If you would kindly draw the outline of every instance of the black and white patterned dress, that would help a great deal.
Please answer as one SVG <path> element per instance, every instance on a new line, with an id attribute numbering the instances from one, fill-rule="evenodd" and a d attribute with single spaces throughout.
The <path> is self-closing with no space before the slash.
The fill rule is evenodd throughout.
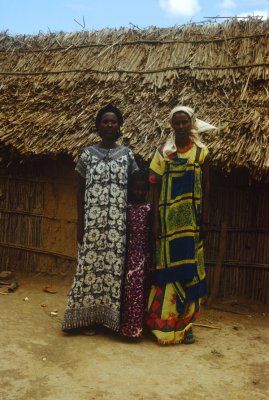
<path id="1" fill-rule="evenodd" d="M 121 146 L 108 150 L 101 147 L 97 144 L 85 149 L 79 159 L 75 169 L 86 179 L 84 221 L 84 231 L 83 242 L 78 251 L 78 266 L 70 292 L 63 324 L 63 330 L 67 331 L 72 329 L 100 325 L 108 327 L 115 331 L 119 331 L 120 323 L 120 310 L 122 291 L 122 282 L 124 278 L 126 243 L 126 224 L 127 190 L 128 176 L 138 168 L 131 151 L 127 147 Z"/>

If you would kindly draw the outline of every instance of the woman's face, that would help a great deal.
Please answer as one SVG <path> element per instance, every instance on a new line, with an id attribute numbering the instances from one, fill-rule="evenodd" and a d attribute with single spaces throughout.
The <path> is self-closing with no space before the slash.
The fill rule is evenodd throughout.
<path id="1" fill-rule="evenodd" d="M 119 132 L 119 125 L 117 117 L 114 113 L 110 112 L 106 112 L 102 117 L 98 127 L 98 132 L 100 136 L 103 140 L 111 142 L 111 140 L 115 142 L 118 136 Z"/>
<path id="2" fill-rule="evenodd" d="M 130 189 L 130 191 L 131 197 L 133 201 L 139 203 L 145 201 L 146 196 L 148 191 L 148 187 L 146 182 L 142 181 L 134 181 Z"/>
<path id="3" fill-rule="evenodd" d="M 190 136 L 192 125 L 190 117 L 185 113 L 183 112 L 177 112 L 173 115 L 171 124 L 176 136 L 180 137 L 181 138 L 185 138 Z"/>

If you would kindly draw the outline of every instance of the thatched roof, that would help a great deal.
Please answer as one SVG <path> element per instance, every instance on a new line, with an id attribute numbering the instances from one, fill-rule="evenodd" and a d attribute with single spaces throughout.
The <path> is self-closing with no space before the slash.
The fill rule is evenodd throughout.
<path id="1" fill-rule="evenodd" d="M 269 96 L 269 50 L 268 42 L 269 22 L 252 19 L 243 22 L 235 21 L 217 25 L 192 25 L 162 29 L 150 28 L 145 30 L 133 29 L 108 30 L 74 33 L 62 33 L 33 36 L 9 36 L 4 33 L 0 36 L 0 105 L 0 142 L 24 156 L 32 155 L 68 153 L 75 157 L 82 147 L 97 139 L 94 129 L 94 118 L 97 110 L 106 103 L 111 102 L 119 106 L 125 114 L 124 138 L 136 152 L 147 158 L 151 157 L 156 147 L 163 142 L 169 130 L 168 115 L 170 109 L 179 103 L 195 107 L 198 116 L 219 127 L 219 132 L 205 135 L 204 139 L 211 149 L 212 162 L 228 171 L 234 167 L 247 167 L 254 178 L 262 178 L 269 169 L 269 118 L 268 114 Z"/>

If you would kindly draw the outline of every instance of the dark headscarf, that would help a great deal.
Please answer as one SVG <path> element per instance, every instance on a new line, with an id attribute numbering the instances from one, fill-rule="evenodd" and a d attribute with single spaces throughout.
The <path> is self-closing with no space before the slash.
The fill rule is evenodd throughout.
<path id="1" fill-rule="evenodd" d="M 123 116 L 121 112 L 117 107 L 112 105 L 113 104 L 108 104 L 99 110 L 96 116 L 95 123 L 96 129 L 98 130 L 99 125 L 104 114 L 109 113 L 114 113 L 116 116 L 118 120 L 119 126 L 122 126 L 123 122 Z"/>

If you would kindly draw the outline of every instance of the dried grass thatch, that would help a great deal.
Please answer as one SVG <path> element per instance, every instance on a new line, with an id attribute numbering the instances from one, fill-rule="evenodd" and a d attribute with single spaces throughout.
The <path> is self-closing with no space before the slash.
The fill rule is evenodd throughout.
<path id="1" fill-rule="evenodd" d="M 136 152 L 147 158 L 151 157 L 156 147 L 163 142 L 169 130 L 168 111 L 179 102 L 194 107 L 200 117 L 219 127 L 219 132 L 205 135 L 204 139 L 211 149 L 212 162 L 228 171 L 235 167 L 247 167 L 254 178 L 262 179 L 269 169 L 269 118 L 268 114 L 269 96 L 269 50 L 268 42 L 269 22 L 250 19 L 243 22 L 237 21 L 216 25 L 193 25 L 163 29 L 151 28 L 145 30 L 127 29 L 12 37 L 2 33 L 0 40 L 1 85 L 0 90 L 0 142 L 23 155 L 31 155 L 68 153 L 75 157 L 81 148 L 96 140 L 93 121 L 98 108 L 109 102 L 117 104 L 125 113 L 124 138 Z"/>

